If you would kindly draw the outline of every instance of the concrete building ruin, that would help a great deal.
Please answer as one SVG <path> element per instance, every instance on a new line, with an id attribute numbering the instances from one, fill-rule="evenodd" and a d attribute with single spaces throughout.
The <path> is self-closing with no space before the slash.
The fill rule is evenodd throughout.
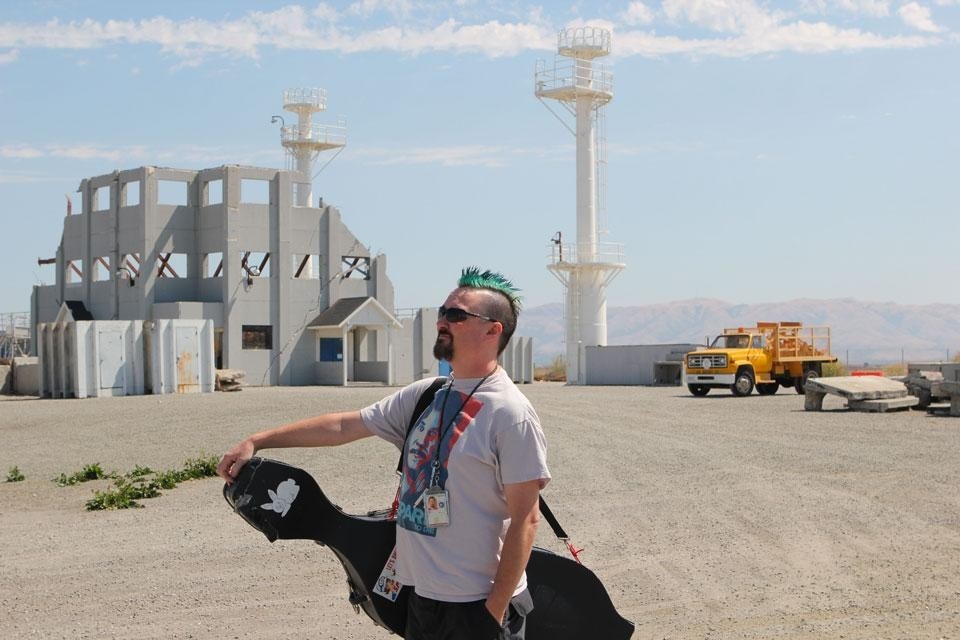
<path id="1" fill-rule="evenodd" d="M 142 166 L 81 181 L 82 213 L 65 216 L 62 237 L 55 257 L 56 285 L 35 287 L 31 301 L 32 327 L 55 319 L 63 301 L 81 301 L 93 318 L 107 320 L 212 319 L 216 328 L 214 350 L 218 367 L 245 369 L 250 384 L 284 385 L 307 384 L 343 384 L 350 381 L 394 382 L 396 372 L 389 369 L 390 330 L 402 327 L 393 314 L 394 289 L 385 272 L 385 256 L 373 256 L 345 225 L 337 209 L 330 206 L 294 206 L 296 190 L 304 188 L 296 172 L 240 166 L 225 166 L 197 171 Z M 334 323 L 323 314 L 333 306 L 352 310 Z"/>

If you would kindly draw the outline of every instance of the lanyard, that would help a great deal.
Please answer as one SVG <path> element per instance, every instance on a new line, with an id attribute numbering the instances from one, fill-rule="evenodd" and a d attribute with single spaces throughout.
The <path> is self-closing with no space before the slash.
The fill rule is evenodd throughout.
<path id="1" fill-rule="evenodd" d="M 483 377 L 470 392 L 459 408 L 454 414 L 446 427 L 443 426 L 444 420 L 445 409 L 453 384 L 452 379 L 441 404 L 441 410 L 438 422 L 438 436 L 432 468 L 430 487 L 439 486 L 440 472 L 440 452 L 442 443 L 444 438 L 451 428 L 457 417 L 478 389 L 496 370 L 496 368 Z"/>

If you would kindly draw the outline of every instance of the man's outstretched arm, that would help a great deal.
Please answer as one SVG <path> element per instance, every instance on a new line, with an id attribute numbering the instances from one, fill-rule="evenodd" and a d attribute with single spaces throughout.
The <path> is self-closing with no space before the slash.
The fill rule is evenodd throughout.
<path id="1" fill-rule="evenodd" d="M 331 446 L 344 444 L 373 435 L 363 422 L 359 411 L 340 413 L 324 414 L 253 434 L 230 448 L 223 456 L 217 467 L 217 474 L 230 484 L 246 463 L 259 450 L 270 448 L 308 447 Z"/>

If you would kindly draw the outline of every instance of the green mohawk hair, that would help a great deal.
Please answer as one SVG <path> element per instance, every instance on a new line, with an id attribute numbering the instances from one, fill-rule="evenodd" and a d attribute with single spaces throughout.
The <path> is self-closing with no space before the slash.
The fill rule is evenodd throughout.
<path id="1" fill-rule="evenodd" d="M 472 266 L 463 269 L 458 282 L 459 287 L 479 288 L 497 291 L 506 296 L 517 312 L 521 306 L 521 298 L 518 294 L 519 290 L 510 280 L 500 273 L 487 270 L 481 272 L 479 268 Z"/>

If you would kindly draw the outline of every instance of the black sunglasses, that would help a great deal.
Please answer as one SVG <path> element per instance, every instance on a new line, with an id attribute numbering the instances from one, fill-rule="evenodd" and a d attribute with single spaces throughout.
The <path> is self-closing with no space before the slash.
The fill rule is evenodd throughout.
<path id="1" fill-rule="evenodd" d="M 475 317 L 493 322 L 500 322 L 493 318 L 472 312 L 456 307 L 449 308 L 442 306 L 438 308 L 438 320 L 443 319 L 450 323 L 460 323 L 465 321 L 469 317 Z"/>

